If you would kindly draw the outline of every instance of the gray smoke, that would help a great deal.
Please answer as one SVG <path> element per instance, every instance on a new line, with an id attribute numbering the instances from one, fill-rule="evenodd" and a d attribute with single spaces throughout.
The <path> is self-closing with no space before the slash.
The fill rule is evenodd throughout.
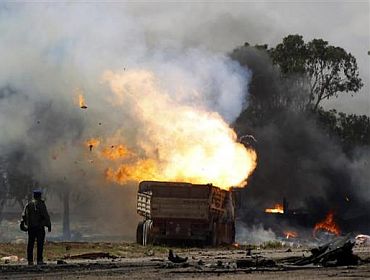
<path id="1" fill-rule="evenodd" d="M 212 52 L 200 46 L 191 48 L 164 35 L 161 43 L 150 42 L 147 26 L 127 5 L 105 4 L 36 4 L 1 4 L 0 9 L 0 52 L 2 56 L 0 67 L 0 129 L 3 133 L 0 139 L 0 157 L 20 173 L 29 175 L 52 193 L 61 193 L 70 189 L 74 202 L 72 213 L 91 215 L 96 221 L 105 221 L 110 232 L 126 229 L 126 234 L 133 235 L 137 218 L 135 213 L 136 183 L 132 183 L 130 188 L 118 187 L 106 181 L 96 162 L 90 156 L 83 142 L 92 137 L 113 137 L 118 130 L 135 147 L 135 138 L 144 127 L 136 119 L 128 105 L 112 107 L 110 97 L 112 93 L 107 83 L 102 83 L 102 74 L 107 70 L 118 72 L 140 69 L 151 71 L 157 78 L 160 85 L 174 101 L 211 112 L 217 112 L 229 123 L 233 122 L 245 106 L 249 72 L 230 59 L 226 54 Z M 83 93 L 88 109 L 82 110 L 75 101 L 78 93 Z M 97 230 L 103 231 L 104 225 Z"/>
<path id="2" fill-rule="evenodd" d="M 263 225 L 259 224 L 260 225 L 252 225 L 248 226 L 244 224 L 239 224 L 236 231 L 236 242 L 240 244 L 254 244 L 259 245 L 265 242 L 274 241 L 276 240 L 276 235 L 270 228 L 268 229 L 264 229 Z"/>

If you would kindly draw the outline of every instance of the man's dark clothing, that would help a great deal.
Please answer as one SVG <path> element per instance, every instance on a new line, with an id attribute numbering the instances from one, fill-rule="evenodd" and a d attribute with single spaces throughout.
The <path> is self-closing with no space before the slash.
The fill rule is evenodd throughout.
<path id="1" fill-rule="evenodd" d="M 29 263 L 33 263 L 33 252 L 35 240 L 37 240 L 37 263 L 42 263 L 43 261 L 43 249 L 45 238 L 45 231 L 44 227 L 38 227 L 34 228 L 30 228 L 28 231 L 28 235 L 27 254 L 27 258 Z"/>
<path id="2" fill-rule="evenodd" d="M 45 237 L 45 231 L 44 226 L 48 227 L 49 231 L 51 230 L 51 224 L 49 215 L 45 204 L 43 200 L 39 199 L 34 199 L 27 204 L 22 215 L 23 220 L 28 228 L 28 237 L 27 254 L 27 258 L 29 263 L 33 263 L 33 251 L 35 240 L 37 240 L 37 262 L 42 264 L 43 260 L 43 248 Z"/>

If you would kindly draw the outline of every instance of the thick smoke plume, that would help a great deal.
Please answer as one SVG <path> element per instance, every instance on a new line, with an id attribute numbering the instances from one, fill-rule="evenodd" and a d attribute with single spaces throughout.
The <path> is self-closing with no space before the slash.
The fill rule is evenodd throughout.
<path id="1" fill-rule="evenodd" d="M 286 198 L 290 209 L 304 208 L 310 215 L 310 219 L 315 222 L 324 218 L 328 210 L 333 210 L 336 218 L 345 231 L 356 230 L 368 230 L 370 209 L 368 203 L 370 198 L 368 190 L 369 185 L 368 164 L 370 159 L 368 149 L 358 148 L 351 152 L 345 152 L 338 139 L 329 136 L 327 131 L 322 128 L 314 114 L 303 110 L 302 101 L 307 100 L 304 88 L 297 86 L 299 77 L 293 77 L 287 80 L 282 79 L 277 68 L 272 63 L 265 50 L 260 50 L 246 45 L 234 50 L 230 55 L 236 60 L 250 69 L 253 75 L 250 85 L 250 97 L 251 105 L 248 110 L 244 111 L 235 123 L 235 127 L 239 134 L 253 134 L 257 140 L 258 166 L 248 187 L 245 191 L 245 204 L 250 208 L 244 215 L 251 216 L 264 209 L 271 207 Z M 312 226 L 309 222 L 306 226 Z"/>
<path id="2" fill-rule="evenodd" d="M 30 176 L 54 192 L 72 191 L 82 200 L 78 212 L 93 210 L 96 217 L 116 217 L 114 223 L 125 225 L 135 218 L 135 188 L 125 188 L 118 192 L 113 183 L 104 179 L 104 163 L 93 155 L 102 147 L 104 141 L 116 149 L 123 139 L 126 148 L 143 160 L 146 156 L 142 145 L 158 144 L 142 137 L 150 137 L 156 133 L 147 126 L 149 112 L 152 119 L 166 116 L 165 110 L 178 110 L 182 106 L 198 112 L 205 118 L 211 116 L 215 119 L 216 131 L 223 130 L 227 137 L 222 141 L 230 141 L 230 149 L 245 151 L 241 144 L 235 144 L 236 136 L 227 124 L 233 122 L 245 106 L 247 87 L 250 73 L 226 55 L 213 53 L 201 48 L 187 48 L 178 44 L 169 43 L 147 44 L 147 35 L 140 22 L 127 13 L 125 6 L 95 5 L 5 5 L 0 7 L 1 42 L 0 49 L 3 58 L 0 68 L 0 127 L 3 132 L 0 142 L 0 156 L 6 161 L 17 153 L 17 170 Z M 145 75 L 152 75 L 156 87 L 163 89 L 164 95 L 157 96 L 148 107 L 145 120 L 138 118 L 143 115 L 135 111 L 146 109 L 131 102 L 150 101 L 144 97 L 149 94 L 148 79 L 139 80 L 138 92 L 128 90 L 133 97 L 122 96 L 122 101 L 115 93 L 114 83 L 107 82 L 111 77 L 133 75 L 141 71 Z M 167 140 L 169 146 L 174 142 L 182 142 L 173 135 L 157 135 Z M 177 126 L 177 115 L 167 113 L 167 122 Z M 155 105 L 161 98 L 168 99 L 167 108 Z M 83 108 L 74 102 L 79 95 L 84 97 L 85 101 Z M 252 169 L 244 168 L 242 178 L 234 184 L 240 184 Z M 148 147 L 152 153 L 165 151 L 165 147 Z M 85 144 L 90 139 L 99 139 L 101 146 Z M 196 114 L 192 121 L 195 128 L 199 120 Z M 199 133 L 207 133 L 209 127 L 204 127 Z M 180 131 L 186 127 L 177 127 Z M 106 173 L 118 171 L 112 169 Z M 96 213 L 102 207 L 104 211 Z M 179 113 L 180 119 L 185 114 Z M 118 221 L 126 217 L 125 221 Z"/>

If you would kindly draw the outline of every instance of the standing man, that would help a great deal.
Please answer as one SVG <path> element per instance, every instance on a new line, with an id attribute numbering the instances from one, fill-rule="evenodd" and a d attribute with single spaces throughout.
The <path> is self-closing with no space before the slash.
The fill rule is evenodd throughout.
<path id="1" fill-rule="evenodd" d="M 27 255 L 28 265 L 33 265 L 33 251 L 35 240 L 37 240 L 37 264 L 40 265 L 46 264 L 43 261 L 43 249 L 45 238 L 45 227 L 47 227 L 49 232 L 51 232 L 51 224 L 50 219 L 45 203 L 41 198 L 42 192 L 41 190 L 33 190 L 33 199 L 26 205 L 22 215 L 22 218 L 28 230 L 28 236 Z"/>

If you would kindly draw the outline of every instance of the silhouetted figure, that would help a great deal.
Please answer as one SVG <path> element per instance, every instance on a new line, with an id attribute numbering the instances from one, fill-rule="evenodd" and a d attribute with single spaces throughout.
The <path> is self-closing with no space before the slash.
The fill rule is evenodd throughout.
<path id="1" fill-rule="evenodd" d="M 22 215 L 22 219 L 27 227 L 28 236 L 27 255 L 28 265 L 33 265 L 33 251 L 35 240 L 37 240 L 37 264 L 40 265 L 46 264 L 43 261 L 43 249 L 45 238 L 45 227 L 47 227 L 49 232 L 51 232 L 51 224 L 50 219 L 45 203 L 41 198 L 42 192 L 41 190 L 33 190 L 33 199 L 26 205 Z"/>

